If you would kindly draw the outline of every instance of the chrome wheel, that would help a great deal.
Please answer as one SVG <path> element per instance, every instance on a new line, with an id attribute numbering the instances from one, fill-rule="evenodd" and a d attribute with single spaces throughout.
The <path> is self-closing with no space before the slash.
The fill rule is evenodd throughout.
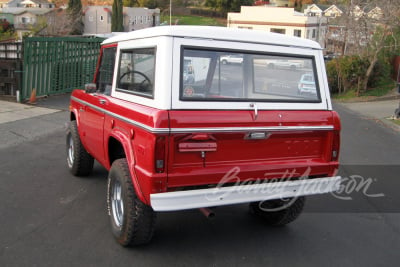
<path id="1" fill-rule="evenodd" d="M 75 152 L 73 139 L 71 134 L 68 139 L 68 157 L 67 159 L 69 167 L 72 168 L 72 166 L 74 162 L 74 154 Z"/>
<path id="2" fill-rule="evenodd" d="M 123 223 L 124 208 L 123 204 L 122 187 L 119 181 L 116 180 L 114 183 L 111 194 L 111 202 L 112 214 L 114 222 L 118 227 L 121 227 Z"/>

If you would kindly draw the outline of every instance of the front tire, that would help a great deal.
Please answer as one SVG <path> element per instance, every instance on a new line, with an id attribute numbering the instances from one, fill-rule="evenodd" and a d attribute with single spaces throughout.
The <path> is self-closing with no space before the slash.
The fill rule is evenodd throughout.
<path id="1" fill-rule="evenodd" d="M 110 170 L 108 178 L 108 185 L 107 200 L 112 232 L 118 243 L 124 246 L 139 245 L 149 243 L 153 235 L 155 227 L 156 214 L 151 207 L 143 203 L 137 196 L 133 187 L 128 165 L 127 160 L 123 158 L 114 161 Z"/>
<path id="2" fill-rule="evenodd" d="M 277 226 L 283 226 L 287 224 L 292 222 L 298 218 L 302 211 L 305 203 L 305 197 L 299 197 L 297 198 L 291 198 L 283 200 L 279 199 L 259 202 L 254 202 L 249 204 L 250 213 L 254 215 L 263 219 L 268 225 Z"/>
<path id="3" fill-rule="evenodd" d="M 68 167 L 71 173 L 76 176 L 88 176 L 91 172 L 93 168 L 94 159 L 86 150 L 83 146 L 81 142 L 76 121 L 71 121 L 67 132 L 66 139 L 67 161 Z"/>

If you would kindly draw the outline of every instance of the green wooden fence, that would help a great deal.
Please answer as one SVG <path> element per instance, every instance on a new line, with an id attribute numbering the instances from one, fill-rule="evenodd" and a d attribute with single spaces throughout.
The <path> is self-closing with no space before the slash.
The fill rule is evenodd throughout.
<path id="1" fill-rule="evenodd" d="M 85 83 L 92 82 L 99 54 L 100 44 L 104 39 L 91 37 L 32 37 L 24 39 L 24 56 L 23 85 L 20 100 L 24 100 L 29 98 L 33 89 L 36 89 L 36 96 L 42 96 L 70 92 L 74 89 L 79 88 L 83 88 Z"/>

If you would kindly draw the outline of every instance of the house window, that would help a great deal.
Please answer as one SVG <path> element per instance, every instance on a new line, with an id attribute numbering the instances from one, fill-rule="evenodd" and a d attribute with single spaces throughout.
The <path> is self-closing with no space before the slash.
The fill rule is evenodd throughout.
<path id="1" fill-rule="evenodd" d="M 301 30 L 295 29 L 294 32 L 294 36 L 299 37 L 301 37 Z"/>
<path id="2" fill-rule="evenodd" d="M 315 38 L 316 36 L 316 31 L 314 28 L 312 31 L 312 38 Z"/>
<path id="3" fill-rule="evenodd" d="M 30 22 L 30 18 L 28 17 L 22 17 L 21 20 L 22 23 L 25 24 Z"/>
<path id="4" fill-rule="evenodd" d="M 285 34 L 286 30 L 285 32 L 285 29 L 271 28 L 270 32 L 276 33 Z"/>
<path id="5" fill-rule="evenodd" d="M 100 21 L 104 21 L 104 18 L 101 14 L 100 19 Z"/>

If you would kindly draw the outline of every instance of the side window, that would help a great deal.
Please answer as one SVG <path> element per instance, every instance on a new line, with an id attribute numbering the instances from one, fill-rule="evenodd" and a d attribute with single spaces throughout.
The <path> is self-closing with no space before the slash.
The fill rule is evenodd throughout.
<path id="1" fill-rule="evenodd" d="M 152 98 L 154 95 L 154 88 L 155 66 L 155 48 L 138 49 L 122 50 L 121 52 L 118 73 L 117 87 L 117 91 L 120 91 L 133 94 Z"/>
<path id="2" fill-rule="evenodd" d="M 116 48 L 114 47 L 110 47 L 112 48 L 105 48 L 103 51 L 102 57 L 99 69 L 97 83 L 97 87 L 99 92 L 109 95 L 111 94 L 111 88 L 113 80 L 113 74 L 115 62 Z"/>

